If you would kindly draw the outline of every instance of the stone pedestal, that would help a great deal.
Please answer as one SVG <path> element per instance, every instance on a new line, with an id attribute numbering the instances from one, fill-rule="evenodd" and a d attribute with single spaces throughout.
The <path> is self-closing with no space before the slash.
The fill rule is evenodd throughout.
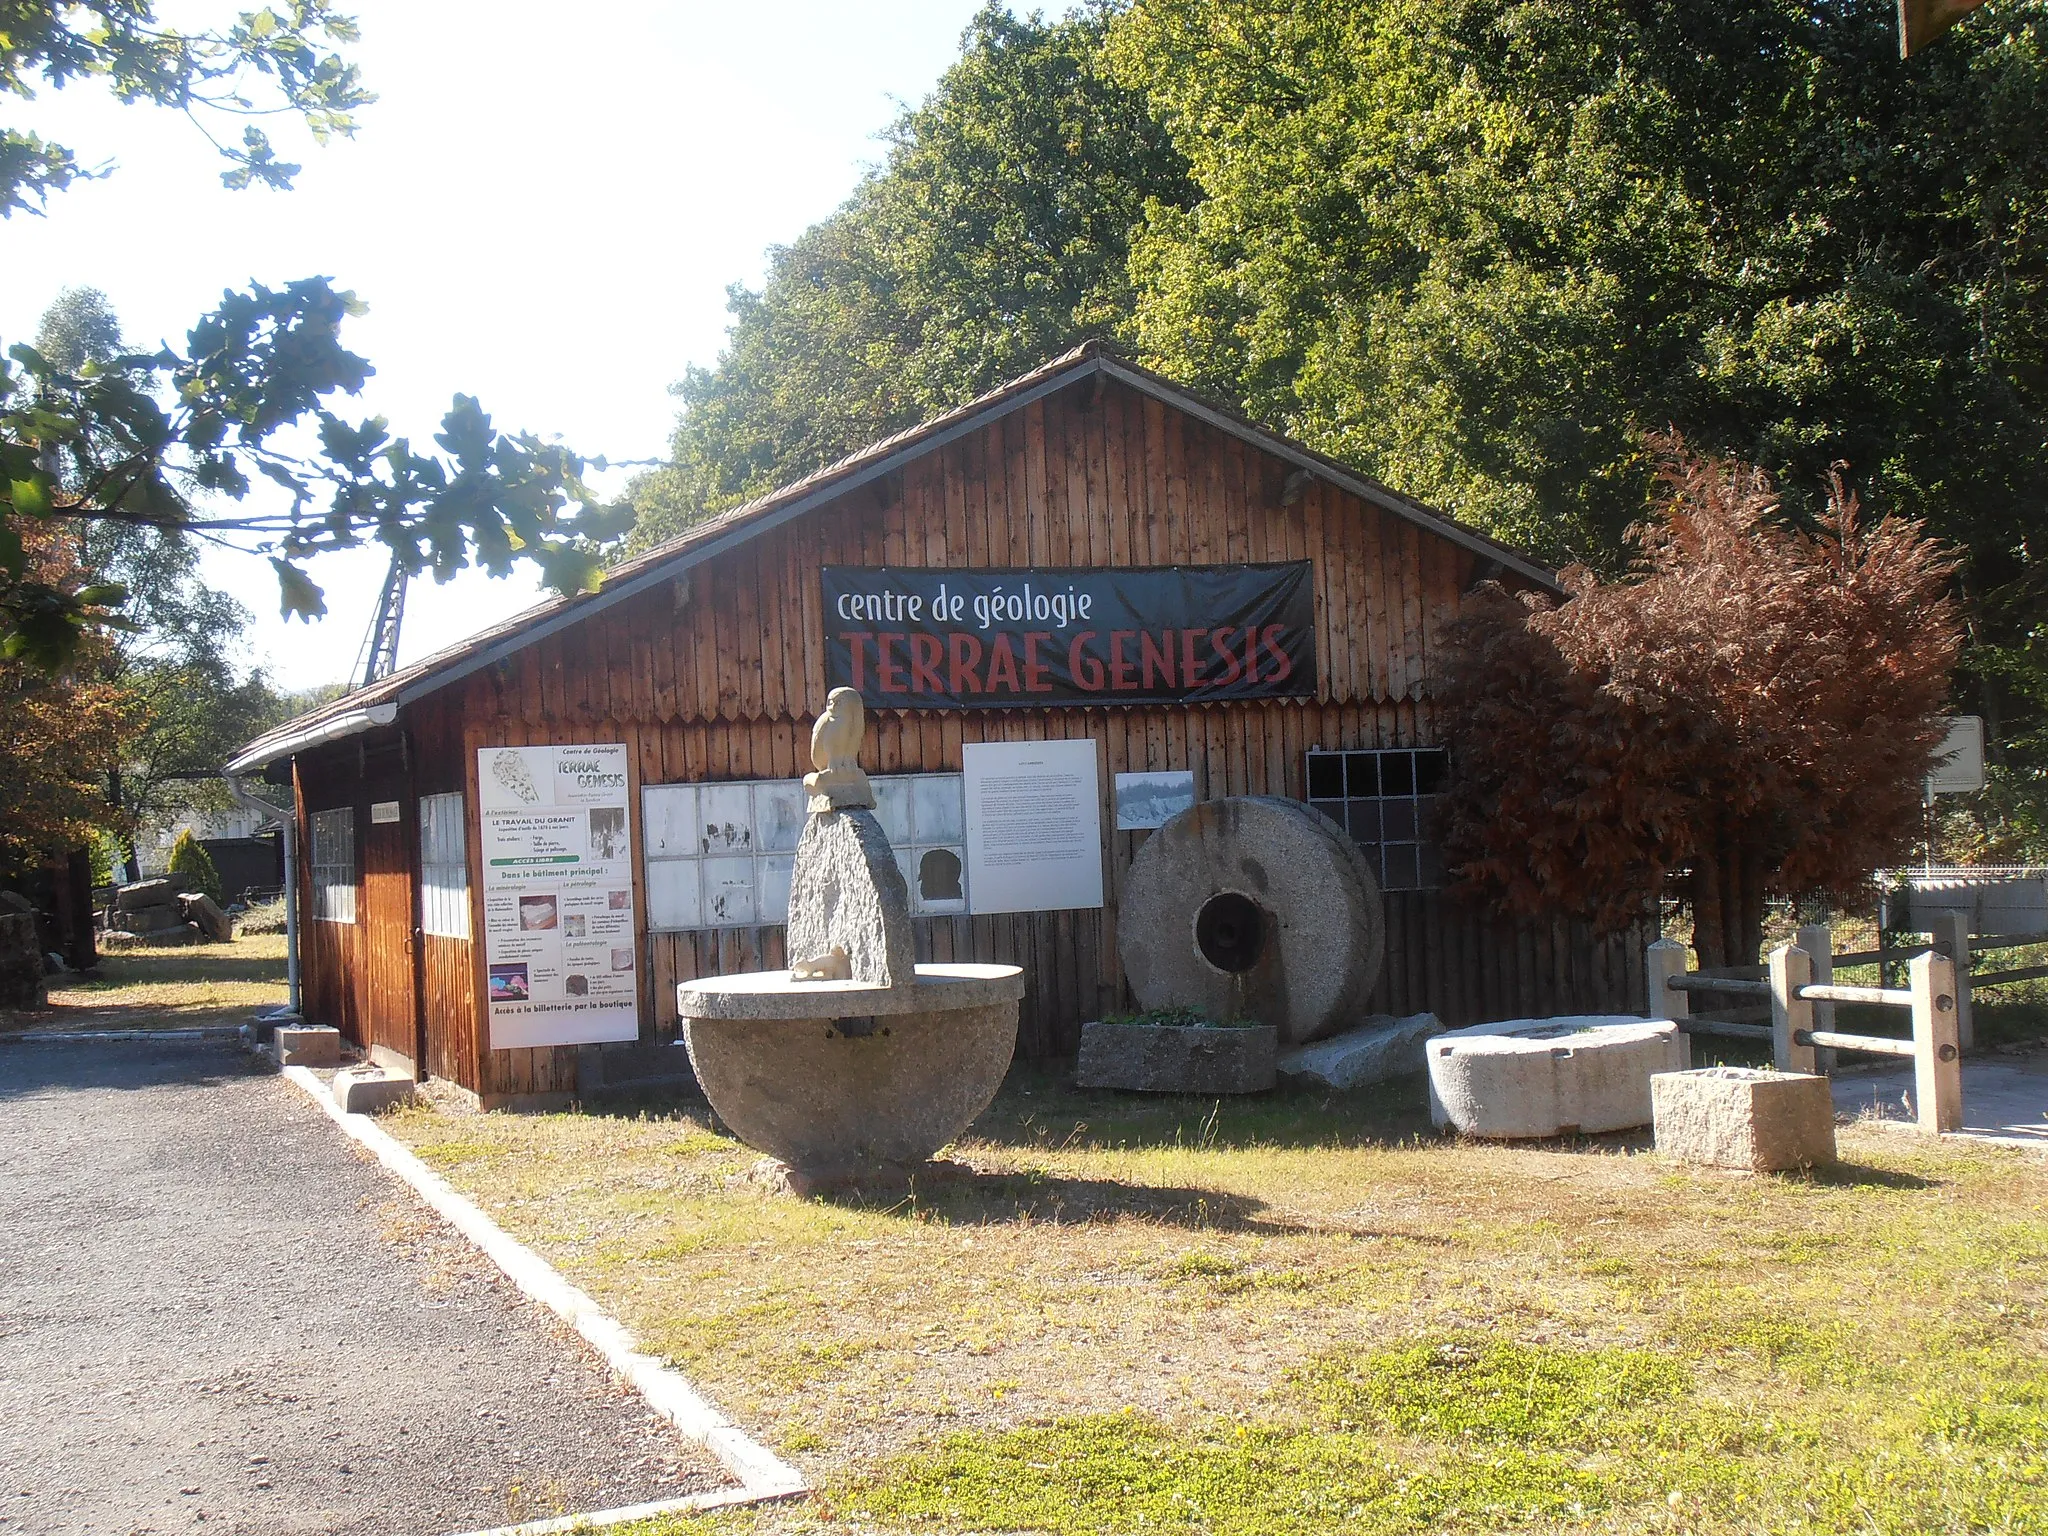
<path id="1" fill-rule="evenodd" d="M 760 972 L 681 983 L 676 994 L 691 1064 L 710 1105 L 738 1139 L 789 1166 L 789 1187 L 806 1193 L 903 1179 L 960 1134 L 996 1095 L 1013 1054 L 1024 978 L 1016 966 L 953 964 L 916 966 L 915 980 L 890 987 L 847 981 L 793 981 L 787 972 Z"/>
<path id="2" fill-rule="evenodd" d="M 1162 1093 L 1235 1094 L 1267 1091 L 1274 1087 L 1277 1032 L 1269 1026 L 1224 1028 L 1162 1024 L 1093 1021 L 1082 1024 L 1076 1086 Z"/>
<path id="3" fill-rule="evenodd" d="M 1471 1136 L 1509 1138 L 1539 1138 L 1575 1133 L 1596 1134 L 1644 1126 L 1652 1121 L 1650 1080 L 1656 1073 L 1682 1071 L 1686 1064 L 1686 1044 L 1675 1023 L 1622 1016 L 1574 1016 L 1540 1020 L 1511 1020 L 1452 1031 L 1428 1042 L 1426 1046 L 1433 1121 Z"/>
<path id="4" fill-rule="evenodd" d="M 1778 1171 L 1828 1164 L 1836 1160 L 1832 1091 L 1827 1077 L 1725 1066 L 1660 1074 L 1651 1079 L 1657 1151 L 1684 1162 L 1752 1171 Z"/>

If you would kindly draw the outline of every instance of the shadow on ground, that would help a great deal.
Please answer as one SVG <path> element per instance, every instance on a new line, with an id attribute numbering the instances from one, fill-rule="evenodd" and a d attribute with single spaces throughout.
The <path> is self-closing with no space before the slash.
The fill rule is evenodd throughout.
<path id="1" fill-rule="evenodd" d="M 222 1046 L 185 1041 L 125 1042 L 114 1048 L 86 1041 L 21 1042 L 0 1042 L 0 1101 L 47 1093 L 86 1090 L 142 1090 L 169 1086 L 208 1087 L 260 1074 L 264 1069 L 259 1061 Z"/>

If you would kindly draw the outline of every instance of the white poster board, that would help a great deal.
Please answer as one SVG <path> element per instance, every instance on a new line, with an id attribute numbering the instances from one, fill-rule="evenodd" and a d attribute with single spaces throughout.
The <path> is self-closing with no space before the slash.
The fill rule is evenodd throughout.
<path id="1" fill-rule="evenodd" d="M 1065 741 L 969 744 L 963 748 L 968 878 L 974 913 L 992 913 L 1102 907 L 1103 901 L 1101 808 L 1096 741 L 1088 738 Z"/>
<path id="2" fill-rule="evenodd" d="M 479 748 L 478 756 L 482 885 L 490 1047 L 497 1049 L 635 1040 L 638 1036 L 636 946 L 628 758 L 623 744 Z"/>
<path id="3" fill-rule="evenodd" d="M 1972 793 L 1984 788 L 1986 784 L 1983 721 L 1980 716 L 1949 717 L 1947 734 L 1937 753 L 1927 784 L 1929 794 L 1955 794 Z"/>

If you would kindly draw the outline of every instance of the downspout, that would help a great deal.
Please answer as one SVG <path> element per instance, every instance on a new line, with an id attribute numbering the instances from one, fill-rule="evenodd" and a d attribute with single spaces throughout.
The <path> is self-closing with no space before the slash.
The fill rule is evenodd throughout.
<path id="1" fill-rule="evenodd" d="M 235 774 L 223 774 L 223 781 L 233 799 L 245 809 L 256 812 L 263 818 L 262 825 L 275 825 L 281 829 L 284 853 L 284 896 L 286 913 L 288 1013 L 296 1018 L 302 1014 L 298 885 L 297 819 L 294 813 L 276 806 L 249 791 Z"/>

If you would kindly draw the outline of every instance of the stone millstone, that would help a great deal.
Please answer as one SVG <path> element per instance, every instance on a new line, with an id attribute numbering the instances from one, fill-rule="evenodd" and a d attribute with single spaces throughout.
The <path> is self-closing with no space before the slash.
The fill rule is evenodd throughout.
<path id="1" fill-rule="evenodd" d="M 1378 884 L 1357 846 L 1327 818 L 1298 802 L 1273 797 L 1238 797 L 1202 803 L 1171 818 L 1147 840 L 1131 864 L 1118 917 L 1118 951 L 1131 986 L 1143 1009 L 1186 1007 L 1218 1021 L 1249 1020 L 1275 1027 L 1281 1046 L 1316 1040 L 1364 1016 L 1383 961 L 1386 921 Z"/>
<path id="2" fill-rule="evenodd" d="M 844 949 L 851 981 L 890 987 L 912 981 L 915 971 L 907 885 L 884 832 L 871 810 L 814 811 L 808 818 L 794 855 L 786 947 L 793 966 Z"/>

